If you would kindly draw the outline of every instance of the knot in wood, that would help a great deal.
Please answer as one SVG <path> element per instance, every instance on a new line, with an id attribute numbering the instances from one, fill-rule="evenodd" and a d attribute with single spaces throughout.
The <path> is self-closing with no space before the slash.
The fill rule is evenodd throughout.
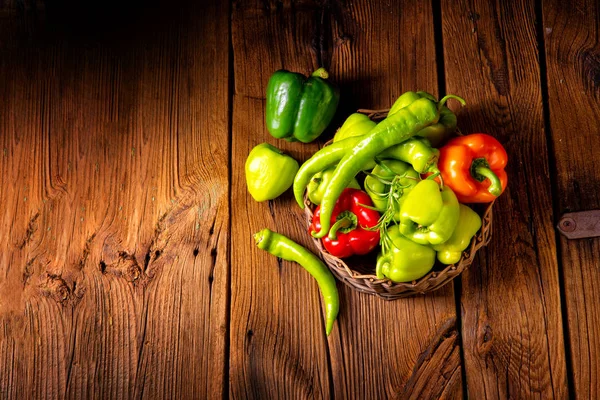
<path id="1" fill-rule="evenodd" d="M 44 295 L 52 298 L 56 301 L 60 303 L 67 301 L 70 295 L 70 290 L 65 281 L 58 275 L 47 274 L 42 277 L 39 287 L 41 291 Z"/>

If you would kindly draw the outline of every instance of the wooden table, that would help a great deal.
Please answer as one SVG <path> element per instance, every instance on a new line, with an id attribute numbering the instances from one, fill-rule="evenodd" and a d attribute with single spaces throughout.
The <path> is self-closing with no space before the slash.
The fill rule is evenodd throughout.
<path id="1" fill-rule="evenodd" d="M 73 4 L 27 0 L 0 1 L 0 398 L 306 398 L 567 398 L 600 398 L 600 239 L 567 240 L 555 228 L 562 213 L 600 208 L 600 6 L 595 0 L 519 2 L 461 1 L 218 1 L 121 5 L 118 1 L 84 9 Z M 492 242 L 461 277 L 430 295 L 389 302 L 339 286 L 342 309 L 332 335 L 325 337 L 318 286 L 302 268 L 257 250 L 250 235 L 266 226 L 312 247 L 301 212 L 289 193 L 269 203 L 255 203 L 245 189 L 244 162 L 252 146 L 268 141 L 304 161 L 331 136 L 331 129 L 316 143 L 304 145 L 276 140 L 269 135 L 264 124 L 265 86 L 271 74 L 280 67 L 308 74 L 319 66 L 327 67 L 343 92 L 335 127 L 356 108 L 387 108 L 404 90 L 426 90 L 437 95 L 448 93 L 463 95 L 469 104 L 458 113 L 461 132 L 485 131 L 494 135 L 508 148 L 510 187 L 495 204 Z"/>

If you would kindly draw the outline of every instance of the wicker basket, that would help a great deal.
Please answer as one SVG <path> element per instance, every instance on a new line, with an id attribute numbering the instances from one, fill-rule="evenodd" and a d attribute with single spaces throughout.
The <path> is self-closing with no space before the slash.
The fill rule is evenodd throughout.
<path id="1" fill-rule="evenodd" d="M 392 300 L 431 292 L 443 286 L 460 274 L 472 263 L 477 251 L 488 244 L 491 238 L 492 216 L 493 202 L 486 205 L 477 205 L 472 208 L 482 216 L 482 227 L 473 238 L 469 246 L 464 252 L 459 262 L 453 265 L 443 265 L 437 261 L 432 270 L 422 278 L 409 283 L 396 283 L 386 279 L 378 279 L 374 273 L 376 261 L 377 251 L 373 251 L 369 256 L 356 256 L 349 258 L 344 261 L 328 253 L 322 245 L 321 240 L 313 238 L 322 258 L 336 277 L 350 287 L 358 291 L 374 295 L 387 300 Z M 304 202 L 307 227 L 311 225 L 315 207 L 305 195 Z M 377 119 L 387 116 L 387 110 L 359 110 L 373 119 Z"/>

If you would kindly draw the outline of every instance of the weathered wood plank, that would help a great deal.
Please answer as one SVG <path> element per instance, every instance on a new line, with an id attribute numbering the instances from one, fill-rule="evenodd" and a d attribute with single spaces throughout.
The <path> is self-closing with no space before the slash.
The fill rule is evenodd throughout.
<path id="1" fill-rule="evenodd" d="M 350 291 L 340 285 L 342 302 L 338 324 L 328 341 L 333 376 L 333 389 L 328 380 L 327 363 L 328 357 L 320 319 L 318 293 L 312 279 L 297 266 L 284 262 L 278 271 L 276 259 L 253 248 L 251 234 L 266 225 L 280 231 L 305 244 L 310 244 L 301 214 L 288 194 L 270 204 L 256 204 L 246 192 L 242 166 L 251 147 L 265 140 L 288 150 L 303 159 L 307 158 L 317 147 L 274 141 L 264 128 L 264 91 L 270 74 L 281 67 L 308 73 L 322 63 L 331 67 L 333 79 L 342 84 L 341 115 L 361 107 L 387 107 L 403 90 L 422 89 L 437 93 L 435 47 L 426 47 L 425 58 L 420 47 L 406 37 L 433 42 L 432 14 L 430 6 L 415 2 L 400 8 L 362 2 L 350 4 L 334 2 L 320 6 L 310 3 L 234 4 L 233 17 L 234 76 L 235 80 L 232 157 L 232 219 L 239 227 L 233 230 L 232 243 L 248 243 L 232 247 L 232 273 L 230 394 L 234 397 L 288 397 L 310 393 L 327 398 L 332 390 L 339 398 L 373 398 L 390 396 L 455 397 L 461 395 L 460 361 L 455 322 L 455 312 L 452 288 L 448 287 L 434 295 L 389 303 Z M 422 18 L 425 22 L 415 25 L 414 20 Z M 303 312 L 295 312 L 301 303 Z"/>
<path id="2" fill-rule="evenodd" d="M 307 236 L 303 215 L 289 191 L 274 201 L 262 203 L 255 202 L 247 191 L 244 173 L 244 165 L 251 148 L 262 142 L 268 142 L 286 151 L 299 160 L 307 159 L 318 148 L 317 144 L 288 143 L 271 137 L 266 129 L 264 113 L 266 85 L 271 74 L 281 68 L 308 74 L 318 68 L 317 57 L 319 36 L 316 24 L 320 17 L 321 9 L 315 3 L 275 2 L 233 2 L 232 33 L 234 72 L 232 146 L 232 173 L 231 302 L 230 397 L 235 398 L 302 398 L 307 397 L 328 398 L 331 392 L 327 348 L 322 319 L 322 307 L 317 286 L 312 277 L 297 264 L 279 260 L 255 247 L 252 235 L 266 226 L 306 245 L 311 245 L 311 239 Z"/>
<path id="3" fill-rule="evenodd" d="M 217 1 L 197 6 L 186 5 L 175 11 L 163 7 L 152 13 L 138 12 L 132 21 L 118 25 L 115 31 L 79 31 L 84 25 L 68 26 L 61 32 L 39 32 L 17 44 L 2 41 L 0 92 L 6 100 L 0 107 L 3 152 L 0 201 L 7 206 L 2 218 L 0 275 L 6 278 L 0 281 L 0 367 L 7 366 L 0 374 L 0 398 L 68 398 L 196 397 L 219 396 L 226 388 L 228 256 L 228 52 L 219 50 L 228 48 L 229 6 Z"/>
<path id="4" fill-rule="evenodd" d="M 464 133 L 487 132 L 498 138 L 505 146 L 510 158 L 508 169 L 509 188 L 495 204 L 492 241 L 469 270 L 463 274 L 461 304 L 464 353 L 468 393 L 471 398 L 566 398 L 568 393 L 561 315 L 559 284 L 546 139 L 544 129 L 534 2 L 442 1 L 443 35 L 447 92 L 463 95 L 469 104 L 459 116 L 459 126 Z"/>
<path id="5" fill-rule="evenodd" d="M 598 125 L 600 118 L 600 49 L 599 34 L 600 6 L 597 1 L 560 2 L 555 1 L 544 1 L 542 5 L 545 52 L 547 63 L 548 96 L 552 147 L 557 187 L 556 202 L 557 219 L 564 212 L 581 211 L 600 208 L 600 156 L 597 149 L 600 144 Z M 600 334 L 600 300 L 596 289 L 600 284 L 600 239 L 568 240 L 561 235 L 560 242 L 563 281 L 565 296 L 571 371 L 575 398 L 583 399 L 600 397 L 600 342 L 597 338 Z"/>
<path id="6" fill-rule="evenodd" d="M 424 296 L 388 302 L 353 291 L 344 286 L 340 293 L 343 299 L 340 315 L 340 330 L 333 333 L 329 342 L 336 398 L 460 398 L 462 394 L 461 363 L 456 321 L 456 313 L 452 284 L 434 293 Z M 408 90 L 425 90 L 437 95 L 438 87 L 433 10 L 430 2 L 408 1 L 397 3 L 355 1 L 351 2 L 333 2 L 331 9 L 333 35 L 331 39 L 332 53 L 332 72 L 344 82 L 343 113 L 347 115 L 359 108 L 388 108 L 399 95 Z"/>

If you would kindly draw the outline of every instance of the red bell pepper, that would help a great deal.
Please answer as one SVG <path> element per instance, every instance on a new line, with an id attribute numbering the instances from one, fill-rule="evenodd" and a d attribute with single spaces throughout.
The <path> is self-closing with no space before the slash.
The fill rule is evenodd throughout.
<path id="1" fill-rule="evenodd" d="M 371 228 L 378 224 L 380 216 L 379 212 L 364 206 L 374 207 L 370 197 L 366 192 L 357 189 L 347 188 L 340 195 L 333 210 L 329 235 L 322 238 L 323 245 L 329 253 L 339 258 L 343 258 L 355 255 L 364 255 L 373 250 L 379 243 L 380 235 L 378 230 L 368 230 L 363 228 Z M 309 231 L 319 232 L 321 228 L 320 217 L 320 206 L 316 209 Z"/>
<path id="2" fill-rule="evenodd" d="M 507 152 L 500 143 L 492 136 L 480 133 L 457 137 L 449 141 L 440 151 L 438 166 L 442 176 L 444 185 L 448 185 L 454 192 L 461 203 L 487 203 L 496 199 L 505 189 L 507 185 L 507 175 L 504 169 L 508 160 Z"/>

